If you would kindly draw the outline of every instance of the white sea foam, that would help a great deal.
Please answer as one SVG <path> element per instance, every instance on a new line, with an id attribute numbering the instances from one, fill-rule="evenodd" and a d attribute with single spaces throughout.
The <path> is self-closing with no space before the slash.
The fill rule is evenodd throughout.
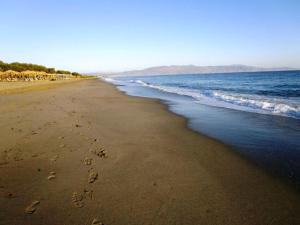
<path id="1" fill-rule="evenodd" d="M 292 117 L 300 119 L 300 104 L 292 103 L 285 101 L 281 99 L 271 98 L 264 97 L 256 95 L 247 95 L 232 93 L 217 91 L 204 91 L 202 92 L 198 90 L 177 87 L 157 85 L 150 84 L 140 80 L 131 80 L 130 82 L 165 92 L 170 93 L 191 97 L 200 103 L 214 106 L 234 109 L 253 112 L 285 116 Z"/>
<path id="2" fill-rule="evenodd" d="M 115 81 L 115 80 L 109 77 L 102 77 L 104 80 L 110 83 L 114 83 Z"/>
<path id="3" fill-rule="evenodd" d="M 222 92 L 213 91 L 211 95 L 214 98 L 220 101 L 222 101 L 236 105 L 246 107 L 253 109 L 256 109 L 261 110 L 266 113 L 276 114 L 278 115 L 289 116 L 297 118 L 300 118 L 300 105 L 291 103 L 283 102 L 283 100 L 275 99 L 277 98 L 272 98 L 262 97 L 254 95 L 244 95 L 230 94 Z"/>

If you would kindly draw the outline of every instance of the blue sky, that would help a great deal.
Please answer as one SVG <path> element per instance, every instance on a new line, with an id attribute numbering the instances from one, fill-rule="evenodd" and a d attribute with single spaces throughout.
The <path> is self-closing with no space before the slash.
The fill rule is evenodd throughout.
<path id="1" fill-rule="evenodd" d="M 34 0 L 0 0 L 0 18 L 1 24 L 0 47 L 0 59 L 7 62 L 17 61 L 37 63 L 59 68 L 83 72 L 102 71 L 114 71 L 143 68 L 148 66 L 184 64 L 209 65 L 242 64 L 270 67 L 278 67 L 287 66 L 300 68 L 300 0 L 164 0 Z"/>

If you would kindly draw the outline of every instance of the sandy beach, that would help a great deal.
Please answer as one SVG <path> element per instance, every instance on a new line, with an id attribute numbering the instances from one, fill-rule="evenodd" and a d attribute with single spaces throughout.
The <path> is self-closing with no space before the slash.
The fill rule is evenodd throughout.
<path id="1" fill-rule="evenodd" d="M 47 80 L 31 82 L 0 82 L 0 94 L 7 94 L 22 93 L 30 91 L 42 90 L 46 90 L 51 88 L 58 87 L 65 84 L 69 84 L 80 80 L 78 79 L 74 79 L 70 80 L 59 80 L 54 82 L 52 81 Z"/>
<path id="2" fill-rule="evenodd" d="M 29 88 L 24 87 L 0 86 L 0 225 L 7 225 L 87 225 L 94 224 L 117 225 L 183 224 L 236 225 L 293 225 L 300 224 L 300 194 L 292 188 L 240 157 L 230 148 L 217 141 L 188 129 L 186 120 L 168 111 L 166 106 L 157 100 L 128 96 L 120 92 L 113 86 L 97 79 L 81 81 L 45 84 L 42 89 L 38 84 Z"/>

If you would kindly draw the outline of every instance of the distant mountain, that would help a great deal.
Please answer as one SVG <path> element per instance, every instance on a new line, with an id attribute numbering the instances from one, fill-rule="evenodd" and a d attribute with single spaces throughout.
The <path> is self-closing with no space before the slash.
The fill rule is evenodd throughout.
<path id="1" fill-rule="evenodd" d="M 251 66 L 241 65 L 236 65 L 214 66 L 205 66 L 185 65 L 174 65 L 170 66 L 161 66 L 148 68 L 140 70 L 135 70 L 116 73 L 112 73 L 106 74 L 104 75 L 111 76 L 135 76 L 158 75 L 163 75 L 186 74 L 192 74 L 213 73 L 220 73 L 243 72 L 247 72 L 270 71 L 275 71 L 294 70 L 291 68 L 264 68 Z"/>

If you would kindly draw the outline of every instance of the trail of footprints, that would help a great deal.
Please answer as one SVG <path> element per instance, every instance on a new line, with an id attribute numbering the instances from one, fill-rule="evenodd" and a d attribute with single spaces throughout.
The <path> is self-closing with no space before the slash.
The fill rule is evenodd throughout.
<path id="1" fill-rule="evenodd" d="M 81 193 L 74 191 L 71 197 L 71 201 L 74 207 L 77 208 L 81 208 L 85 206 L 85 201 L 88 200 L 94 200 L 94 195 L 93 190 L 84 189 L 82 193 Z M 85 136 L 85 139 L 91 141 L 92 147 L 89 151 L 90 154 L 92 154 L 98 158 L 102 158 L 104 159 L 108 157 L 106 151 L 102 146 L 98 146 L 94 147 L 94 145 L 97 141 L 97 139 L 93 139 L 84 135 L 81 133 L 78 134 L 81 136 Z M 98 172 L 92 167 L 88 168 L 88 176 L 87 181 L 88 185 L 95 183 L 98 178 Z M 32 214 L 36 212 L 37 208 L 41 201 L 35 200 L 30 205 L 25 208 L 25 213 L 30 214 Z M 87 166 L 91 166 L 95 160 L 96 159 L 91 156 L 91 157 L 86 156 L 82 161 L 83 164 Z M 54 180 L 56 177 L 56 172 L 52 171 L 50 171 L 48 176 L 47 178 L 50 182 L 50 180 Z M 92 225 L 105 225 L 99 220 L 100 219 L 94 218 L 92 222 Z M 56 155 L 51 158 L 50 159 L 51 163 L 52 161 L 54 164 L 59 157 L 60 156 Z M 58 147 L 62 148 L 66 148 L 65 144 L 62 144 Z M 76 124 L 75 125 L 76 128 L 80 128 L 81 126 L 82 125 Z M 62 140 L 65 138 L 61 136 L 58 138 Z"/>

